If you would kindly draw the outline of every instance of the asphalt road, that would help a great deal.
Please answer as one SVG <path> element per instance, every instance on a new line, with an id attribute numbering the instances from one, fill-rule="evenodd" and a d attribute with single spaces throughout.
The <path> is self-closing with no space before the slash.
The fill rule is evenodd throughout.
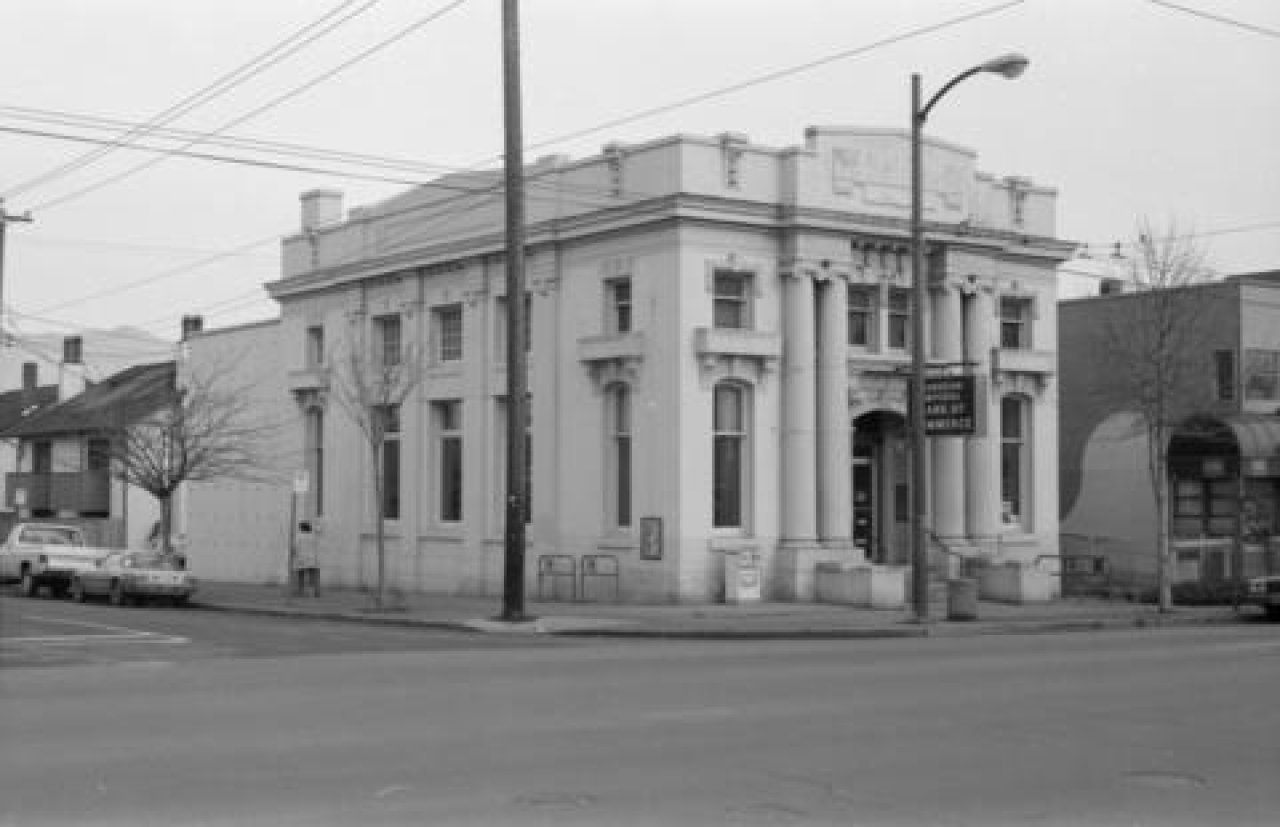
<path id="1" fill-rule="evenodd" d="M 14 589 L 0 590 L 0 668 L 151 662 L 181 662 L 219 658 L 273 658 L 317 654 L 392 651 L 409 651 L 567 645 L 562 641 L 541 638 L 531 641 L 515 636 L 491 636 L 430 629 L 244 615 L 193 608 L 176 609 L 162 606 L 117 607 L 95 602 L 80 604 L 65 600 L 21 598 Z"/>
<path id="2" fill-rule="evenodd" d="M 152 654 L 0 671 L 0 825 L 728 824 L 935 825 L 1274 824 L 1280 821 L 1280 635 L 1275 625 L 1077 634 L 890 641 L 548 643 L 390 628 L 229 616 L 207 612 L 90 607 L 95 613 L 70 618 L 185 640 L 97 642 L 101 647 L 134 646 Z M 81 606 L 22 600 L 22 634 L 42 630 L 26 613 Z M 17 599 L 3 598 L 6 637 Z"/>

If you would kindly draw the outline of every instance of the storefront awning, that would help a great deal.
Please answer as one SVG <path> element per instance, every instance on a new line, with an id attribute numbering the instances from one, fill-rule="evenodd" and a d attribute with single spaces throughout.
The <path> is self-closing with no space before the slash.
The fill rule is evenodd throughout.
<path id="1" fill-rule="evenodd" d="M 1237 414 L 1232 416 L 1222 417 L 1222 421 L 1234 434 L 1238 448 L 1242 475 L 1249 477 L 1280 477 L 1280 417 L 1257 414 Z"/>

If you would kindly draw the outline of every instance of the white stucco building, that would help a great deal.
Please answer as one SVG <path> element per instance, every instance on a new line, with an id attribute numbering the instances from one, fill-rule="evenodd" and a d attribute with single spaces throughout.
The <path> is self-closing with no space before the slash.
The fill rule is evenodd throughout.
<path id="1" fill-rule="evenodd" d="M 813 600 L 815 566 L 827 559 L 906 563 L 909 517 L 906 394 L 910 342 L 909 139 L 903 130 L 810 128 L 803 146 L 779 149 L 756 145 L 739 135 L 676 136 L 636 145 L 611 144 L 588 159 L 543 158 L 529 171 L 527 280 L 529 316 L 531 499 L 527 583 L 536 593 L 538 560 L 564 554 L 580 572 L 585 558 L 617 561 L 619 597 L 631 601 L 715 600 L 722 593 L 725 552 L 758 552 L 767 598 Z M 268 287 L 282 308 L 276 340 L 297 414 L 292 436 L 311 481 L 300 512 L 321 526 L 322 563 L 328 582 L 370 584 L 374 567 L 368 449 L 331 398 L 334 354 L 361 340 L 394 355 L 412 343 L 425 357 L 421 382 L 398 412 L 388 480 L 389 582 L 404 589 L 496 594 L 501 591 L 504 481 L 505 280 L 500 172 L 452 175 L 380 204 L 344 212 L 339 192 L 321 190 L 302 195 L 302 231 L 284 240 L 282 277 Z M 1055 270 L 1071 246 L 1054 238 L 1055 191 L 1021 179 L 979 173 L 971 150 L 930 139 L 925 149 L 929 295 L 927 351 L 938 373 L 975 376 L 977 434 L 930 439 L 930 522 L 942 545 L 958 553 L 1022 560 L 1056 552 L 1058 531 Z"/>

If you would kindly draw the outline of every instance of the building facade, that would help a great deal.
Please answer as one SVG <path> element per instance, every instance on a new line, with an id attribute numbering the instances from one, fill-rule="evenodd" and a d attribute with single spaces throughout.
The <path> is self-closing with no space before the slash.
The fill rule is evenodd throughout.
<path id="1" fill-rule="evenodd" d="M 1178 356 L 1184 378 L 1172 394 L 1178 408 L 1169 446 L 1168 494 L 1174 582 L 1189 589 L 1210 588 L 1280 568 L 1280 271 L 1233 276 L 1220 281 L 1179 288 L 1196 335 L 1180 337 L 1189 351 Z M 1062 395 L 1072 403 L 1063 407 L 1061 426 L 1062 512 L 1066 554 L 1104 559 L 1109 587 L 1143 593 L 1154 585 L 1159 524 L 1150 475 L 1147 435 L 1134 412 L 1106 393 L 1105 357 L 1100 356 L 1109 327 L 1152 316 L 1137 311 L 1136 305 L 1153 300 L 1146 292 L 1120 292 L 1063 302 L 1059 307 Z"/>
<path id="2" fill-rule="evenodd" d="M 527 296 L 530 410 L 525 449 L 530 457 L 528 588 L 535 593 L 552 571 L 574 571 L 577 590 L 605 589 L 626 601 L 706 601 L 722 595 L 725 555 L 750 551 L 761 563 L 766 597 L 813 600 L 815 567 L 823 560 L 907 563 L 910 470 L 906 429 L 912 305 L 909 239 L 909 136 L 898 130 L 812 128 L 802 146 L 779 149 L 752 144 L 742 135 L 678 136 L 636 145 L 611 144 L 588 159 L 544 158 L 528 170 Z M 411 590 L 498 594 L 501 588 L 504 499 L 506 307 L 501 177 L 486 172 L 449 176 L 374 206 L 344 213 L 339 192 L 320 190 L 302 195 L 302 231 L 284 240 L 282 278 L 267 287 L 281 306 L 278 336 L 295 410 L 293 439 L 308 484 L 298 511 L 319 526 L 324 576 L 350 585 L 371 583 L 374 517 L 386 517 L 390 582 Z M 1071 248 L 1054 237 L 1055 192 L 1019 177 L 997 178 L 977 171 L 973 151 L 932 139 L 926 143 L 927 347 L 931 374 L 973 377 L 975 432 L 929 439 L 930 522 L 940 550 L 998 560 L 1031 560 L 1056 553 L 1058 536 L 1055 269 Z M 373 503 L 369 451 L 334 399 L 333 381 L 349 348 L 378 348 L 388 359 L 412 358 L 420 382 L 389 417 L 381 503 Z"/>

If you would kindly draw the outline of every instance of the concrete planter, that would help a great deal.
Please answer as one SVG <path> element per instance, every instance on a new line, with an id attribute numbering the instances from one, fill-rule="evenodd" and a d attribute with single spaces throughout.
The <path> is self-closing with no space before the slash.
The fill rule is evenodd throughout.
<path id="1" fill-rule="evenodd" d="M 818 602 L 841 604 L 864 608 L 899 609 L 905 606 L 907 570 L 903 567 L 831 562 L 818 563 L 816 577 L 816 597 Z"/>
<path id="2" fill-rule="evenodd" d="M 1047 603 L 1058 598 L 1058 578 L 1036 567 L 1017 562 L 1007 562 L 1002 564 L 989 565 L 982 568 L 979 575 L 979 592 L 983 599 L 1016 604 Z"/>

